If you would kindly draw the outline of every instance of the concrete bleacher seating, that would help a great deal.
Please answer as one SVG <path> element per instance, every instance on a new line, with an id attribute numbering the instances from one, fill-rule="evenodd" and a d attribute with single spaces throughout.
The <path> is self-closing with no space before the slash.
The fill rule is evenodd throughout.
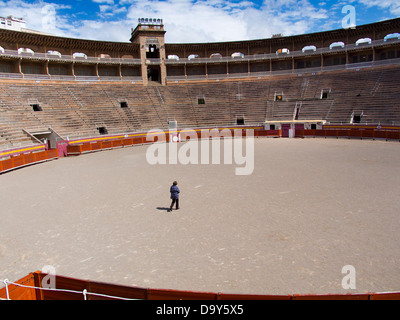
<path id="1" fill-rule="evenodd" d="M 353 115 L 363 114 L 361 123 L 400 124 L 399 65 L 387 66 L 297 75 L 293 74 L 256 79 L 217 81 L 213 80 L 149 86 L 135 85 L 130 82 L 38 82 L 18 80 L 0 81 L 0 141 L 2 149 L 15 145 L 32 144 L 32 139 L 22 130 L 44 130 L 51 128 L 64 138 L 95 136 L 100 135 L 98 127 L 105 127 L 109 134 L 143 131 L 155 128 L 166 129 L 169 121 L 176 120 L 180 128 L 236 125 L 239 117 L 247 125 L 259 125 L 266 121 L 294 121 L 296 106 L 300 108 L 297 119 L 302 120 L 324 119 L 329 123 L 345 124 L 350 123 Z M 34 111 L 32 105 L 38 103 L 43 111 Z M 282 101 L 274 101 L 277 94 L 282 96 Z M 322 99 L 322 91 L 330 92 Z M 204 104 L 199 102 L 199 98 L 204 99 Z M 123 108 L 121 102 L 126 102 Z"/>

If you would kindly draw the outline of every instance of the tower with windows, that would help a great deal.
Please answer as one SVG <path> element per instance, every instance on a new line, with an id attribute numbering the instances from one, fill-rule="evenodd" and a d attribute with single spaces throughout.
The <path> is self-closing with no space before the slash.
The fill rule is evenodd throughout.
<path id="1" fill-rule="evenodd" d="M 145 85 L 158 83 L 164 85 L 166 84 L 166 71 L 165 60 L 166 56 L 165 51 L 165 43 L 164 36 L 166 32 L 163 25 L 163 20 L 158 18 L 139 18 L 138 25 L 132 32 L 130 41 L 133 43 L 138 43 L 140 46 L 140 53 L 142 73 L 143 82 Z"/>

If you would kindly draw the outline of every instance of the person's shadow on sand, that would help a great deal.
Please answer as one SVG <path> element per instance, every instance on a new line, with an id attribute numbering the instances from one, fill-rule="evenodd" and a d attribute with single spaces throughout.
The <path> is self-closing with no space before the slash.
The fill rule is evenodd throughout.
<path id="1" fill-rule="evenodd" d="M 174 211 L 177 209 L 170 210 L 170 208 L 166 207 L 157 207 L 157 210 L 161 211 L 165 211 L 170 212 Z"/>

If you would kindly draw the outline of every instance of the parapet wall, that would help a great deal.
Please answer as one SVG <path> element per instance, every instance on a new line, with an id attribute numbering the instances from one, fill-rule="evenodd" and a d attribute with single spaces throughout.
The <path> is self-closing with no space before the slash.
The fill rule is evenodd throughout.
<path id="1" fill-rule="evenodd" d="M 21 75 L 32 75 L 50 77 L 105 77 L 129 80 L 141 80 L 147 85 L 148 78 L 147 69 L 161 68 L 160 72 L 167 77 L 180 77 L 186 79 L 192 77 L 202 77 L 206 79 L 215 75 L 228 75 L 284 71 L 311 68 L 320 68 L 358 63 L 365 63 L 400 58 L 400 38 L 386 38 L 389 34 L 400 33 L 400 18 L 361 26 L 354 29 L 344 29 L 287 37 L 244 41 L 209 43 L 167 44 L 162 46 L 162 52 L 158 58 L 148 58 L 138 43 L 125 43 L 66 38 L 0 29 L 0 74 Z M 361 39 L 370 39 L 366 41 L 357 42 Z"/>

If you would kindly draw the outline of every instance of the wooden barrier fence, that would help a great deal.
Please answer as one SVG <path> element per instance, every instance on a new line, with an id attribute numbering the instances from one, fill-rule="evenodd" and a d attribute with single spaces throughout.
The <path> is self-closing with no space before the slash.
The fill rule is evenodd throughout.
<path id="1" fill-rule="evenodd" d="M 135 138 L 127 138 L 112 140 L 101 141 L 87 142 L 76 144 L 69 144 L 67 147 L 67 156 L 75 155 L 79 155 L 84 153 L 97 151 L 100 150 L 105 150 L 115 148 L 128 147 L 126 146 L 138 145 L 146 143 L 146 137 L 137 137 Z"/>
<path id="2" fill-rule="evenodd" d="M 76 142 L 72 141 L 67 147 L 67 155 L 70 156 L 83 154 L 100 150 L 104 150 L 123 147 L 163 141 L 170 142 L 170 137 L 181 132 L 179 131 L 175 131 L 170 135 L 168 131 L 164 132 L 164 137 L 155 134 L 153 141 L 147 141 L 146 133 L 136 134 L 135 137 L 121 138 L 121 135 L 115 138 L 109 137 L 113 140 L 96 140 L 96 138 L 84 140 L 79 140 Z M 253 128 L 255 137 L 273 137 L 277 138 L 281 136 L 281 130 L 264 130 L 257 127 Z M 225 130 L 229 130 L 232 136 L 234 136 L 234 130 L 240 130 L 243 137 L 246 137 L 246 128 L 220 128 Z M 209 130 L 207 129 L 194 129 L 190 132 L 196 131 L 197 139 L 205 138 L 203 135 L 202 130 Z M 210 134 L 207 138 L 212 137 L 214 133 L 213 133 L 211 128 Z"/>
<path id="3" fill-rule="evenodd" d="M 0 299 L 22 300 L 106 300 L 127 299 L 150 300 L 400 300 L 400 292 L 382 293 L 348 294 L 335 294 L 319 295 L 313 294 L 299 295 L 295 294 L 287 295 L 226 294 L 222 293 L 203 292 L 161 289 L 156 289 L 118 285 L 78 279 L 55 275 L 54 282 L 56 286 L 55 290 L 42 289 L 42 283 L 46 283 L 47 274 L 36 271 L 15 282 L 25 287 L 21 287 L 12 283 L 0 290 Z"/>
<path id="4" fill-rule="evenodd" d="M 299 129 L 295 130 L 295 138 L 317 137 L 321 137 L 325 138 L 329 137 L 342 138 L 376 139 L 393 140 L 400 140 L 400 131 L 392 131 L 369 129 L 363 129 L 356 128 L 352 129 L 329 129 L 313 130 Z M 67 155 L 77 155 L 95 151 L 142 144 L 147 143 L 153 143 L 146 141 L 145 133 L 140 136 L 132 138 L 118 138 L 113 140 L 80 142 L 77 144 L 71 144 L 67 146 Z M 277 138 L 282 136 L 281 130 L 266 130 L 258 128 L 254 129 L 254 137 L 270 137 Z M 202 135 L 201 129 L 195 129 L 198 139 L 205 138 Z M 165 131 L 165 141 L 169 143 L 170 135 Z M 246 128 L 243 128 L 241 133 L 244 138 L 246 135 Z M 229 128 L 233 137 L 234 133 L 234 130 L 238 130 L 238 128 Z M 210 137 L 212 136 L 212 131 L 210 131 Z M 179 134 L 179 130 L 175 132 Z M 156 137 L 155 141 L 158 141 Z"/>
<path id="5" fill-rule="evenodd" d="M 6 172 L 12 170 L 19 168 L 36 163 L 47 161 L 58 158 L 58 152 L 55 148 L 54 150 L 46 150 L 37 152 L 33 152 L 18 154 L 11 155 L 8 159 L 2 160 L 0 162 L 0 173 Z"/>
<path id="6" fill-rule="evenodd" d="M 361 129 L 356 128 L 352 129 L 333 129 L 311 130 L 295 130 L 295 138 L 316 137 L 321 137 L 328 138 L 326 137 L 345 138 L 371 139 L 394 140 L 400 140 L 400 131 L 379 130 L 375 129 Z"/>
<path id="7" fill-rule="evenodd" d="M 95 151 L 111 149 L 156 142 L 165 139 L 161 141 L 169 142 L 170 136 L 166 130 L 164 138 L 161 136 L 155 136 L 153 141 L 147 141 L 145 133 L 139 133 L 130 135 L 121 135 L 113 137 L 103 138 L 94 138 L 72 141 L 67 145 L 67 155 L 72 156 Z M 318 137 L 348 138 L 369 139 L 395 140 L 400 141 L 400 130 L 386 130 L 358 128 L 344 129 L 331 129 L 311 130 L 295 130 L 295 138 Z M 57 150 L 53 150 L 44 150 L 36 152 L 20 153 L 11 154 L 6 160 L 0 160 L 0 174 L 17 168 L 58 158 Z M 245 128 L 228 128 L 233 136 L 235 130 L 241 130 L 242 137 L 246 137 L 246 129 L 254 129 L 254 137 L 270 137 L 277 138 L 282 136 L 281 130 L 265 130 L 260 127 Z M 210 129 L 193 129 L 197 134 L 198 139 L 204 138 L 201 131 Z M 180 131 L 175 131 L 178 135 Z"/>

